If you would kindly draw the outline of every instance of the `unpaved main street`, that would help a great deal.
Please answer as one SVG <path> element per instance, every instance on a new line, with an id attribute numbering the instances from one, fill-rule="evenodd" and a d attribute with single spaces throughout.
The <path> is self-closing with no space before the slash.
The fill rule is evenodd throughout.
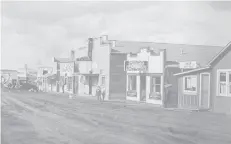
<path id="1" fill-rule="evenodd" d="M 171 111 L 145 104 L 139 104 L 116 102 L 104 102 L 102 104 L 91 97 L 79 97 L 72 99 L 68 99 L 68 97 L 63 95 L 28 93 L 22 93 L 18 94 L 14 93 L 2 93 L 2 99 L 1 103 L 2 111 L 2 144 L 231 144 L 231 117 L 223 115 L 204 112 Z"/>

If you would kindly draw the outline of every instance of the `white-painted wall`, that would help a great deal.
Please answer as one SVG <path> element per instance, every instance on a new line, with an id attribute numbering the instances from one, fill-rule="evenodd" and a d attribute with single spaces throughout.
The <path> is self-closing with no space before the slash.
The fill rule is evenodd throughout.
<path id="1" fill-rule="evenodd" d="M 127 60 L 130 61 L 148 61 L 148 69 L 147 73 L 163 73 L 164 59 L 163 60 L 164 55 L 164 51 L 160 51 L 160 55 L 154 56 L 149 53 L 150 52 L 148 52 L 143 51 L 145 52 L 138 53 L 137 56 L 130 56 L 130 54 L 127 55 Z M 139 73 L 136 71 L 128 71 L 128 73 Z"/>
<path id="2" fill-rule="evenodd" d="M 149 99 L 150 89 L 150 76 L 146 76 L 146 102 L 149 103 L 161 105 L 163 104 L 163 89 L 164 75 L 163 77 L 164 69 L 164 58 L 165 54 L 163 53 L 166 51 L 160 51 L 160 55 L 151 55 L 149 52 L 145 51 L 141 51 L 141 52 L 136 55 L 138 56 L 130 56 L 130 54 L 127 55 L 127 60 L 130 61 L 148 61 L 148 71 L 145 73 L 154 74 L 160 74 L 162 86 L 161 84 L 161 94 L 162 100 L 159 100 Z M 137 85 L 137 97 L 130 97 L 126 96 L 126 99 L 136 101 L 140 101 L 140 79 L 139 72 L 137 71 L 127 71 L 127 74 L 137 74 L 136 75 L 137 81 L 136 79 Z M 128 90 L 128 83 L 127 85 L 127 92 Z M 127 75 L 127 79 L 128 79 L 128 75 Z"/>

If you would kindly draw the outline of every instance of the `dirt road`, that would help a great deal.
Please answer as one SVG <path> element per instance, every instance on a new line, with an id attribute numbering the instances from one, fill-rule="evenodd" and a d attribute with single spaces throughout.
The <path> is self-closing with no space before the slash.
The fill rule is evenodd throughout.
<path id="1" fill-rule="evenodd" d="M 113 102 L 107 102 L 101 103 L 90 97 L 78 97 L 74 99 L 68 99 L 67 96 L 48 94 L 22 93 L 24 94 L 8 93 L 3 93 L 1 102 L 2 112 L 2 144 L 231 144 L 231 117 L 223 115 L 204 112 L 188 112 L 172 111 L 166 110 L 149 105 L 141 104 L 136 104 Z"/>

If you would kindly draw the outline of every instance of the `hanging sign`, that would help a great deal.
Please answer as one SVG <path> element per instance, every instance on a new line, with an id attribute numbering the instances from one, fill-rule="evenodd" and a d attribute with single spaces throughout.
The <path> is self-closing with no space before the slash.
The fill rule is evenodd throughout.
<path id="1" fill-rule="evenodd" d="M 125 61 L 125 71 L 148 71 L 148 61 Z"/>
<path id="2" fill-rule="evenodd" d="M 195 61 L 190 61 L 186 62 L 180 62 L 179 65 L 181 69 L 193 69 L 197 68 L 197 62 Z"/>

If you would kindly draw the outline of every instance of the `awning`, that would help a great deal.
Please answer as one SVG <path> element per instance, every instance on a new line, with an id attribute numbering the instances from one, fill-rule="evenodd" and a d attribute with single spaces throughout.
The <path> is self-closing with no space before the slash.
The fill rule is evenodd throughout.
<path id="1" fill-rule="evenodd" d="M 178 76 L 187 75 L 198 72 L 198 73 L 205 70 L 209 70 L 211 68 L 209 67 L 205 67 L 203 68 L 199 68 L 191 70 L 184 72 L 174 74 L 174 76 Z"/>
<path id="2" fill-rule="evenodd" d="M 78 75 L 91 76 L 99 76 L 99 74 L 95 74 L 85 73 L 81 73 Z"/>

